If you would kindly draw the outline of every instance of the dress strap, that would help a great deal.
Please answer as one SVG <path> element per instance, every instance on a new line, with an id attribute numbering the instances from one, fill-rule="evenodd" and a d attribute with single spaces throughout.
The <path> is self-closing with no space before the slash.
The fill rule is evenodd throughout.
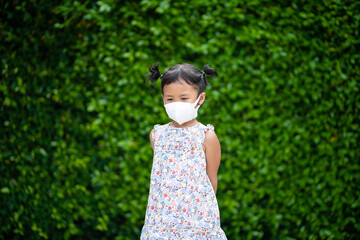
<path id="1" fill-rule="evenodd" d="M 214 126 L 210 124 L 206 124 L 208 125 L 203 125 L 201 129 L 202 133 L 203 132 L 201 139 L 202 143 L 206 142 L 205 141 L 205 138 L 207 137 L 205 137 L 208 130 L 213 130 L 214 132 Z"/>
<path id="2" fill-rule="evenodd" d="M 214 131 L 214 126 L 210 124 L 207 124 L 205 129 L 205 133 L 206 132 L 210 129 Z"/>

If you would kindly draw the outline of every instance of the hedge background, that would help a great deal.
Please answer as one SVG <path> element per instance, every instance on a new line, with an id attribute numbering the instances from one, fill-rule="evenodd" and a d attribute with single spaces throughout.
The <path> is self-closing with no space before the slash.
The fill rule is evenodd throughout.
<path id="1" fill-rule="evenodd" d="M 159 62 L 161 73 L 176 63 L 187 62 L 201 68 L 208 63 L 220 73 L 218 78 L 208 78 L 207 101 L 199 111 L 199 122 L 213 124 L 222 146 L 222 161 L 219 169 L 217 197 L 221 216 L 221 224 L 229 239 L 356 239 L 360 233 L 359 114 L 360 106 L 359 39 L 360 5 L 358 1 L 261 1 L 257 0 L 237 1 L 178 1 L 162 0 L 122 1 L 111 0 L 97 1 L 14 1 L 0 1 L 1 8 L 0 39 L 1 43 L 0 126 L 1 139 L 0 239 L 138 239 L 145 216 L 153 154 L 149 140 L 149 134 L 154 125 L 169 122 L 162 104 L 159 81 L 155 87 L 149 87 L 145 76 L 150 65 Z"/>

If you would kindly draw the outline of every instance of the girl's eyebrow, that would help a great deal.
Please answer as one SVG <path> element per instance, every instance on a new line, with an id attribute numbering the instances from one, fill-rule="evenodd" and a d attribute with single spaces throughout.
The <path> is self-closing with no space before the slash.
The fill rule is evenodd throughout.
<path id="1" fill-rule="evenodd" d="M 187 93 L 183 93 L 185 94 L 181 94 L 180 97 L 183 96 L 187 96 L 189 94 Z M 171 95 L 166 95 L 166 97 L 174 97 Z"/>

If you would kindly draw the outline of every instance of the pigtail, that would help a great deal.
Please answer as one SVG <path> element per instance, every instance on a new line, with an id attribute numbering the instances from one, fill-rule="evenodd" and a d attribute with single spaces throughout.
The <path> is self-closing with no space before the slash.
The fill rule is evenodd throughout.
<path id="1" fill-rule="evenodd" d="M 204 86 L 204 91 L 205 89 L 205 87 L 210 83 L 206 80 L 205 76 L 206 74 L 210 75 L 214 75 L 218 76 L 217 72 L 212 68 L 211 68 L 209 64 L 208 64 L 204 66 L 204 70 L 202 71 L 201 78 L 203 82 Z"/>
<path id="2" fill-rule="evenodd" d="M 149 72 L 151 72 L 147 74 L 147 76 L 151 82 L 152 83 L 157 82 L 155 81 L 159 80 L 157 79 L 162 77 L 162 75 L 159 71 L 159 66 L 157 63 L 156 65 L 149 67 Z"/>
<path id="3" fill-rule="evenodd" d="M 203 69 L 205 69 L 202 71 L 206 73 L 204 74 L 210 75 L 214 75 L 218 76 L 218 74 L 213 68 L 212 69 L 208 63 L 207 65 L 205 65 Z"/>

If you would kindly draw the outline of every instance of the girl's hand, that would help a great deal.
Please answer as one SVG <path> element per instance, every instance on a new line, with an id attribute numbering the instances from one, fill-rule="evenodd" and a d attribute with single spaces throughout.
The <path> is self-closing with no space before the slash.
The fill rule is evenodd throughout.
<path id="1" fill-rule="evenodd" d="M 215 194 L 216 194 L 217 188 L 217 174 L 220 163 L 221 157 L 221 148 L 220 143 L 216 134 L 213 130 L 209 129 L 206 133 L 205 138 L 205 150 L 207 166 L 206 167 L 207 174 L 209 178 L 214 189 Z"/>

